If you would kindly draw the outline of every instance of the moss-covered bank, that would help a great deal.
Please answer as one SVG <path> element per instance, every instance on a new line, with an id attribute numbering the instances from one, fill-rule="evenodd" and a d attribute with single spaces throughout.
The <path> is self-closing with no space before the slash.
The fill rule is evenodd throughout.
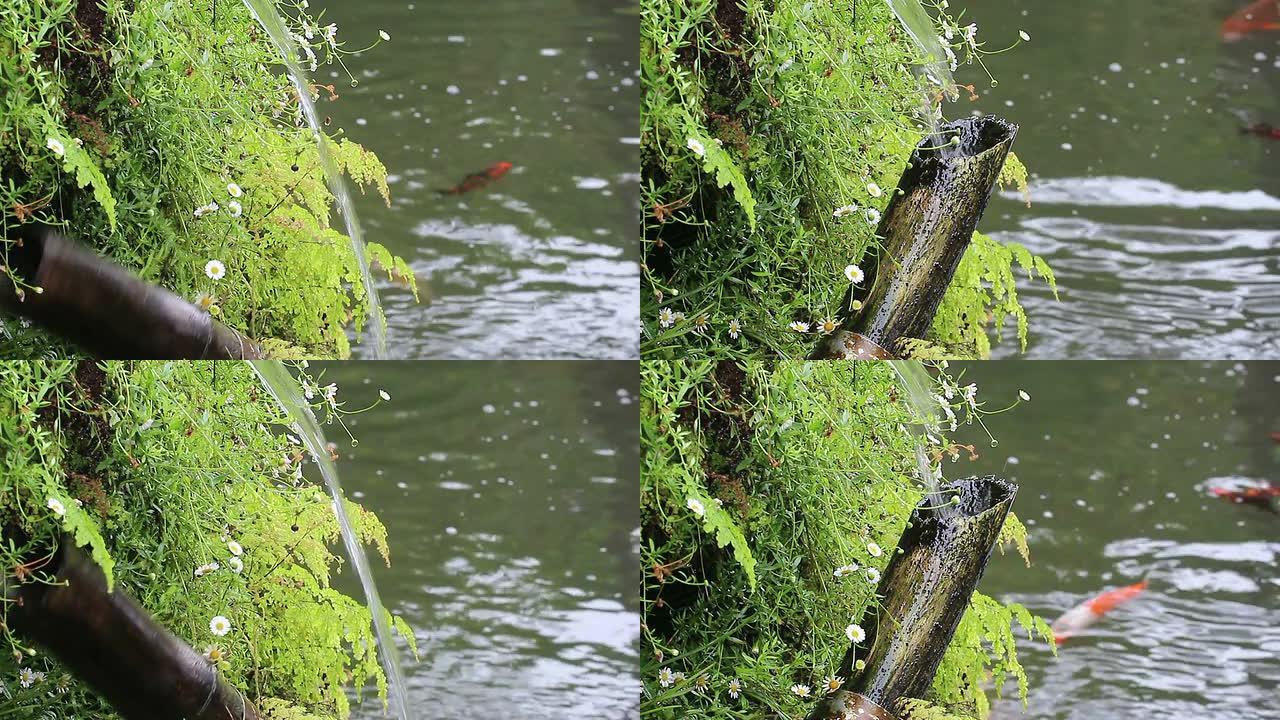
<path id="1" fill-rule="evenodd" d="M 330 574 L 344 562 L 330 551 L 339 533 L 328 495 L 302 478 L 303 449 L 282 427 L 283 415 L 244 363 L 77 363 L 72 362 L 0 362 L 0 583 L 10 590 L 22 583 L 48 581 L 44 563 L 61 536 L 68 535 L 89 549 L 117 588 L 128 592 L 175 633 L 210 658 L 221 674 L 276 718 L 340 718 L 348 715 L 347 689 L 373 681 L 384 687 L 368 610 L 358 601 L 330 588 Z M 103 702 L 0 621 L 0 715 L 8 720 L 115 717 Z M 360 538 L 387 557 L 386 532 L 373 515 L 348 502 Z M 317 412 L 339 412 L 330 394 L 317 390 Z M 219 636 L 210 622 L 219 616 L 228 619 L 231 631 Z M 398 621 L 401 632 L 412 643 L 412 634 Z"/>
<path id="2" fill-rule="evenodd" d="M 806 0 L 643 0 L 641 60 L 645 95 L 641 121 L 644 279 L 642 288 L 643 352 L 646 357 L 804 357 L 813 349 L 816 332 L 830 332 L 847 286 L 846 266 L 861 264 L 876 245 L 875 228 L 911 150 L 922 137 L 919 111 L 926 93 L 940 98 L 940 89 L 920 87 L 910 68 L 921 59 L 885 2 L 810 2 Z M 963 260 L 928 337 L 915 344 L 921 356 L 945 354 L 984 355 L 1008 318 L 1016 318 L 1016 334 L 1025 343 L 1028 325 L 1016 296 L 1015 268 L 1053 281 L 1047 266 L 1018 245 L 1004 246 L 978 233 Z M 981 58 L 982 42 L 937 7 L 938 34 L 967 62 Z M 1006 165 L 1005 182 L 1025 182 L 1025 171 L 1016 159 Z M 961 87 L 963 97 L 977 91 Z"/>
<path id="3" fill-rule="evenodd" d="M 348 329 L 366 324 L 366 300 L 348 238 L 330 225 L 331 196 L 325 184 L 313 135 L 302 126 L 297 95 L 279 69 L 279 55 L 239 0 L 46 0 L 39 2 L 5 2 L 0 7 L 0 280 L 25 293 L 37 290 L 8 263 L 20 224 L 35 222 L 65 224 L 67 233 L 151 281 L 198 303 L 237 330 L 264 341 L 277 354 L 344 356 L 349 352 Z M 303 3 L 282 0 L 278 4 L 312 64 L 340 61 L 343 51 L 335 27 L 308 15 Z M 377 158 L 333 128 L 329 141 L 339 168 L 360 185 L 387 196 L 386 171 Z M 68 354 L 71 349 L 13 319 L 0 317 L 0 357 Z M 368 254 L 383 267 L 412 284 L 412 272 L 380 246 L 371 243 Z M 342 87 L 314 85 L 314 97 L 336 101 Z"/>
<path id="4" fill-rule="evenodd" d="M 911 511 L 923 494 L 915 480 L 914 438 L 905 426 L 916 421 L 888 364 L 836 362 L 768 364 L 700 361 L 642 364 L 642 543 L 644 608 L 642 669 L 644 717 L 678 719 L 803 717 L 825 691 L 849 645 L 849 628 L 875 600 L 876 585 Z M 988 693 L 1012 676 L 1026 689 L 1012 634 L 1014 621 L 1048 641 L 1048 627 L 1017 605 L 1004 605 L 980 593 L 974 596 L 933 684 L 933 697 L 921 699 L 960 717 L 985 715 Z M 958 422 L 979 417 L 981 406 L 975 395 L 945 377 L 936 390 Z M 930 435 L 932 460 L 963 458 L 976 450 L 948 444 L 949 418 Z M 1001 536 L 1025 554 L 1025 533 L 1012 515 Z"/>

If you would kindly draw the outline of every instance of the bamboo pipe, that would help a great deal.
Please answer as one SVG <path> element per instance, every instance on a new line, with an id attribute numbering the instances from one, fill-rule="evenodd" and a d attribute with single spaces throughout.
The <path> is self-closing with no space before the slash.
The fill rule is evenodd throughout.
<path id="1" fill-rule="evenodd" d="M 878 586 L 879 605 L 869 609 L 860 623 L 868 634 L 863 642 L 850 646 L 837 674 L 848 679 L 840 689 L 822 699 L 807 720 L 835 720 L 849 713 L 858 718 L 869 716 L 878 720 L 896 720 L 893 709 L 901 698 L 925 698 L 940 663 L 984 571 L 1017 491 L 1016 485 L 993 476 L 956 480 L 923 499 L 914 511 Z M 854 673 L 855 657 L 862 657 L 866 666 Z M 951 498 L 958 498 L 958 504 L 948 504 Z"/>
<path id="2" fill-rule="evenodd" d="M 48 226 L 24 225 L 9 252 L 9 262 L 25 280 L 43 291 L 17 294 L 10 279 L 0 278 L 0 308 L 22 316 L 79 345 L 98 357 L 128 359 L 258 359 L 263 354 L 256 344 L 173 293 L 142 281 L 129 271 L 79 245 Z"/>
<path id="3" fill-rule="evenodd" d="M 915 149 L 875 233 L 882 241 L 882 250 L 875 255 L 861 287 L 850 286 L 841 305 L 839 329 L 821 339 L 809 359 L 885 359 L 901 352 L 898 340 L 925 337 L 988 202 L 1019 127 L 994 115 L 957 120 L 941 127 L 939 134 L 927 136 Z"/>
<path id="4" fill-rule="evenodd" d="M 127 720 L 260 720 L 257 710 L 239 691 L 222 680 L 205 658 L 157 623 L 123 591 L 107 592 L 105 576 L 97 565 L 73 543 L 65 542 L 56 555 L 55 585 L 33 582 L 22 585 L 14 592 L 6 620 L 15 632 L 41 645 L 87 683 Z"/>

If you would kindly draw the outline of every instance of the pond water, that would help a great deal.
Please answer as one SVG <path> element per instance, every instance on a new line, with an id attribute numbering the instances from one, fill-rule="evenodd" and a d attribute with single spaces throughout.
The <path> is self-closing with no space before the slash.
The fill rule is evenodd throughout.
<path id="1" fill-rule="evenodd" d="M 1020 282 L 1019 291 L 1033 322 L 1028 357 L 1059 358 L 1136 357 L 1269 358 L 1280 352 L 1280 141 L 1240 133 L 1243 127 L 1265 122 L 1280 127 L 1280 32 L 1264 32 L 1232 43 L 1221 40 L 1221 23 L 1248 0 L 1167 0 L 1163 2 L 958 0 L 951 11 L 964 10 L 992 51 L 1010 45 L 1025 28 L 1032 41 L 985 60 L 1000 84 L 995 89 L 976 65 L 962 65 L 957 80 L 975 85 L 981 99 L 949 105 L 952 117 L 975 110 L 1002 115 L 1022 125 L 1014 149 L 1033 173 L 1030 209 L 1015 192 L 993 198 L 980 228 L 999 240 L 1020 242 L 1047 259 L 1058 275 L 1061 300 L 1056 302 L 1043 284 Z M 1017 341 L 996 345 L 995 356 L 1017 354 Z"/>
<path id="2" fill-rule="evenodd" d="M 1049 620 L 1103 590 L 1149 580 L 1147 592 L 1108 614 L 1086 634 L 1067 641 L 1055 659 L 1045 645 L 1022 641 L 1019 652 L 1032 686 L 1027 711 L 1015 700 L 997 702 L 992 718 L 1066 719 L 1211 717 L 1217 720 L 1277 720 L 1280 706 L 1280 516 L 1250 505 L 1234 505 L 1211 495 L 1208 487 L 1280 480 L 1280 448 L 1268 435 L 1280 430 L 1280 363 L 1092 363 L 967 364 L 966 381 L 975 381 L 992 409 L 1009 405 L 1024 388 L 1032 401 L 986 421 L 1000 445 L 994 449 L 976 426 L 963 429 L 982 457 L 976 462 L 945 463 L 948 478 L 995 472 L 1021 484 L 1013 510 L 1028 526 L 1032 565 L 1027 569 L 1016 554 L 994 555 L 979 589 L 1002 600 L 1019 602 Z"/>
<path id="3" fill-rule="evenodd" d="M 348 136 L 374 150 L 391 172 L 392 208 L 373 195 L 355 198 L 368 241 L 380 242 L 412 263 L 424 300 L 416 304 L 408 290 L 385 281 L 379 285 L 388 321 L 389 354 L 401 358 L 637 358 L 639 265 L 635 225 L 638 209 L 639 126 L 638 15 L 633 3 L 621 0 L 475 3 L 462 0 L 368 0 L 354 5 L 334 0 L 312 0 L 312 12 L 326 9 L 323 23 L 336 22 L 350 49 L 367 46 L 385 29 L 392 41 L 345 61 L 360 84 L 353 88 L 339 66 L 321 66 L 315 82 L 333 83 L 341 98 L 319 106 Z M 499 162 L 513 163 L 509 173 L 485 187 L 455 196 L 439 193 Z"/>
<path id="4" fill-rule="evenodd" d="M 393 567 L 374 562 L 374 575 L 384 603 L 414 628 L 422 660 L 401 651 L 412 718 L 519 717 L 535 720 L 568 717 L 633 718 L 640 691 L 638 676 L 639 611 L 633 572 L 639 561 L 637 375 L 635 363 L 491 362 L 385 363 L 312 363 L 328 382 L 336 382 L 350 410 L 371 405 L 385 388 L 393 399 L 346 421 L 359 443 L 355 448 L 337 425 L 324 428 L 342 456 L 337 465 L 347 494 L 378 514 L 388 528 Z M 352 717 L 383 718 L 379 701 L 366 699 Z M 361 597 L 355 579 L 343 576 L 337 585 L 354 597 Z"/>

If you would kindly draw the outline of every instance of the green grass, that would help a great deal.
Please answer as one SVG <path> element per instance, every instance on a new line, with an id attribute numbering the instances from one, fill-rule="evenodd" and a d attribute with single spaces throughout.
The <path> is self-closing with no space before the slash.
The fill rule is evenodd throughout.
<path id="1" fill-rule="evenodd" d="M 641 65 L 645 92 L 641 121 L 643 211 L 642 355 L 649 358 L 716 357 L 804 357 L 814 347 L 815 335 L 788 329 L 793 320 L 810 324 L 835 316 L 846 287 L 845 266 L 860 263 L 878 241 L 862 209 L 884 209 L 912 148 L 922 136 L 916 116 L 924 94 L 909 68 L 919 59 L 885 2 L 809 2 L 805 0 L 643 0 L 641 30 Z M 982 241 L 965 259 L 922 352 L 942 345 L 948 354 L 985 355 L 1008 315 L 1019 318 L 1018 336 L 1025 345 L 1027 329 L 1013 282 L 1014 250 Z M 982 43 L 968 44 L 956 34 L 957 53 L 980 59 Z M 854 205 L 860 212 L 834 218 L 836 208 Z M 1053 280 L 1042 262 L 1025 269 Z M 730 335 L 731 320 L 742 329 L 736 339 Z"/>
<path id="2" fill-rule="evenodd" d="M 875 585 L 861 572 L 838 579 L 832 572 L 845 564 L 884 569 L 911 510 L 923 495 L 914 478 L 914 437 L 904 428 L 915 421 L 886 363 L 732 362 L 642 362 L 642 564 L 644 603 L 642 634 L 642 717 L 669 720 L 800 718 L 809 711 L 849 646 L 844 632 L 874 600 Z M 1048 628 L 1023 609 L 976 594 L 935 679 L 930 701 L 964 716 L 983 716 L 988 704 L 983 679 L 992 671 L 999 689 L 1006 675 L 1025 682 L 1013 642 L 1014 621 L 1044 636 Z M 961 392 L 953 392 L 953 410 L 961 422 L 981 417 L 981 402 L 970 408 Z M 963 457 L 967 452 L 940 439 L 931 449 L 936 457 Z M 1013 518 L 1001 538 L 1012 544 L 1026 543 L 1020 524 Z M 815 696 L 803 700 L 789 690 L 794 683 L 810 686 Z M 736 679 L 742 687 L 739 699 L 729 697 L 729 683 Z M 683 678 L 663 683 L 664 672 L 683 673 Z M 868 545 L 875 542 L 886 554 L 874 556 Z"/>
<path id="3" fill-rule="evenodd" d="M 230 325 L 285 354 L 344 356 L 349 353 L 348 329 L 364 326 L 368 307 L 348 238 L 329 224 L 332 203 L 311 131 L 300 127 L 297 97 L 280 70 L 275 50 L 239 0 L 219 0 L 217 25 L 212 23 L 210 0 L 104 0 L 100 3 L 50 0 L 32 3 L 4 3 L 0 10 L 0 271 L 18 290 L 32 292 L 31 279 L 18 276 L 8 262 L 16 225 L 36 221 L 65 226 L 68 233 L 145 278 L 193 301 L 206 294 L 210 311 Z M 387 196 L 386 171 L 376 157 L 331 128 L 330 142 L 339 167 L 361 187 Z M 68 347 L 14 320 L 0 320 L 0 353 L 12 357 L 71 353 Z M 278 4 L 293 30 L 308 26 L 319 62 L 341 62 L 344 50 L 294 0 Z M 412 272 L 380 246 L 371 244 L 368 254 L 391 273 L 412 284 Z M 217 259 L 226 266 L 226 276 L 216 281 L 205 275 L 206 262 Z M 315 86 L 315 96 L 329 100 L 342 88 Z M 195 210 L 217 202 L 217 211 L 197 218 Z M 228 188 L 233 182 L 243 190 L 238 198 Z"/>
<path id="4" fill-rule="evenodd" d="M 74 534 L 107 571 L 115 588 L 129 593 L 166 626 L 201 652 L 216 646 L 226 657 L 217 663 L 220 674 L 261 705 L 292 708 L 284 717 L 344 718 L 348 715 L 347 687 L 376 683 L 385 694 L 369 612 L 362 603 L 330 588 L 330 576 L 345 563 L 328 548 L 338 545 L 338 528 L 328 495 L 301 477 L 302 448 L 283 431 L 283 416 L 245 363 L 83 363 L 52 361 L 0 363 L 0 579 L 8 587 L 19 581 L 18 566 L 46 556 L 64 534 Z M 52 717 L 110 719 L 117 715 L 54 661 L 0 622 L 0 716 L 8 720 L 41 720 Z M 374 516 L 351 502 L 347 505 L 361 539 L 387 558 L 386 531 Z M 219 638 L 210 633 L 210 620 L 218 615 L 231 619 L 232 632 Z M 45 673 L 45 679 L 23 688 L 18 677 L 22 668 Z M 318 396 L 316 412 L 340 416 L 342 407 Z M 231 540 L 243 546 L 241 573 L 233 568 Z M 195 569 L 217 561 L 221 568 L 198 578 Z M 411 644 L 414 637 L 401 620 L 395 626 Z M 45 572 L 37 570 L 26 582 L 49 580 Z M 61 517 L 50 507 L 52 498 L 66 509 Z M 0 621 L 8 609 L 0 603 Z"/>

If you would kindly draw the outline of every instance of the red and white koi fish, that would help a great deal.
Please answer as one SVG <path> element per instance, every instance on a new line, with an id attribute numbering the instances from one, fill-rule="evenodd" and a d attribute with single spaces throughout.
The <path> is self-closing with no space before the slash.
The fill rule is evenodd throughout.
<path id="1" fill-rule="evenodd" d="M 503 161 L 496 163 L 481 171 L 467 175 L 460 183 L 451 188 L 438 191 L 442 194 L 450 194 L 457 195 L 481 188 L 495 181 L 503 176 L 513 167 L 512 163 Z"/>
<path id="2" fill-rule="evenodd" d="M 1135 584 L 1106 591 L 1070 609 L 1051 624 L 1056 643 L 1060 644 L 1097 622 L 1107 613 L 1141 594 L 1148 587 L 1145 579 Z"/>
<path id="3" fill-rule="evenodd" d="M 1251 134 L 1275 140 L 1280 140 L 1280 127 L 1276 127 L 1266 123 L 1260 123 L 1240 129 L 1242 134 Z M 1273 432 L 1273 438 L 1278 435 Z"/>
<path id="4" fill-rule="evenodd" d="M 1228 488 L 1214 487 L 1209 489 L 1214 495 L 1227 501 L 1239 504 L 1248 504 L 1256 506 L 1274 513 L 1280 514 L 1273 500 L 1280 497 L 1280 487 L 1268 486 L 1251 486 L 1233 490 Z"/>
<path id="5" fill-rule="evenodd" d="M 1221 30 L 1221 37 L 1228 42 L 1238 40 L 1249 34 L 1262 31 L 1275 31 L 1280 30 L 1280 0 L 1257 0 L 1229 17 L 1223 24 Z"/>

